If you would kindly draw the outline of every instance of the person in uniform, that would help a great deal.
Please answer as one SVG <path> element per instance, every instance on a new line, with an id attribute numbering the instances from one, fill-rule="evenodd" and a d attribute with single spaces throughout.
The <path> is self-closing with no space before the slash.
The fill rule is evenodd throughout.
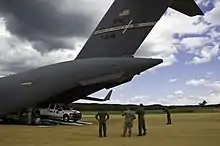
<path id="1" fill-rule="evenodd" d="M 106 121 L 109 120 L 110 117 L 108 113 L 104 111 L 101 111 L 99 112 L 95 115 L 96 120 L 100 121 L 99 122 L 99 137 L 102 137 L 102 131 L 105 138 L 107 136 L 106 133 L 107 129 L 106 125 Z"/>
<path id="2" fill-rule="evenodd" d="M 33 113 L 31 108 L 29 108 L 28 115 L 28 125 L 32 125 Z"/>
<path id="3" fill-rule="evenodd" d="M 35 119 L 35 125 L 39 125 L 42 124 L 40 113 L 41 112 L 34 111 Z"/>
<path id="4" fill-rule="evenodd" d="M 167 116 L 167 124 L 166 122 L 167 125 L 171 125 L 171 114 L 168 108 L 164 108 L 164 112 L 166 112 Z"/>
<path id="5" fill-rule="evenodd" d="M 141 105 L 140 103 L 140 105 L 137 110 L 136 113 L 138 116 L 138 136 L 146 135 L 146 131 L 147 131 L 145 124 L 145 119 L 144 114 L 145 116 L 145 110 L 142 103 Z M 143 130 L 143 134 L 142 132 Z"/>
<path id="6" fill-rule="evenodd" d="M 135 114 L 130 110 L 129 109 L 128 107 L 127 110 L 122 113 L 123 114 L 121 115 L 125 117 L 124 121 L 124 125 L 123 136 L 124 138 L 127 132 L 128 129 L 129 138 L 130 136 L 131 138 L 133 124 L 133 120 L 136 119 Z"/>

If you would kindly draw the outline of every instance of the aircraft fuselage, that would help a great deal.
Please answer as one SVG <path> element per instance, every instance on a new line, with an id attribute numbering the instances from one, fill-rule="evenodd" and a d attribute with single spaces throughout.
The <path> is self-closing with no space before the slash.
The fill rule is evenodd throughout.
<path id="1" fill-rule="evenodd" d="M 46 66 L 35 69 L 29 71 L 8 76 L 0 79 L 0 116 L 13 112 L 21 108 L 25 108 L 31 106 L 48 101 L 49 102 L 72 102 L 78 100 L 82 97 L 91 94 L 100 90 L 104 88 L 110 88 L 119 85 L 128 81 L 134 76 L 158 64 L 162 63 L 162 59 L 150 59 L 126 57 L 121 57 L 117 58 L 96 58 L 80 59 Z"/>

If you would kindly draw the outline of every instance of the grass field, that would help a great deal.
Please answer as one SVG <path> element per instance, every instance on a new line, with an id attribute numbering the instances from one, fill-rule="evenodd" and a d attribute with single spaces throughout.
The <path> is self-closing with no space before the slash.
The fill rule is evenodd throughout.
<path id="1" fill-rule="evenodd" d="M 132 137 L 121 137 L 123 122 L 122 116 L 113 115 L 108 122 L 108 137 L 104 138 L 98 138 L 97 128 L 97 124 L 93 117 L 88 116 L 83 119 L 87 121 L 93 122 L 93 125 L 77 126 L 65 126 L 43 127 L 36 127 L 4 125 L 0 125 L 0 146 L 68 146 L 135 146 L 196 146 L 194 145 L 203 146 L 220 146 L 220 114 L 218 113 L 205 114 L 200 113 L 200 114 L 172 114 L 173 125 L 168 126 L 164 124 L 166 123 L 165 115 L 148 115 L 147 120 L 148 134 L 144 137 L 137 137 L 137 121 L 134 122 L 133 133 Z"/>

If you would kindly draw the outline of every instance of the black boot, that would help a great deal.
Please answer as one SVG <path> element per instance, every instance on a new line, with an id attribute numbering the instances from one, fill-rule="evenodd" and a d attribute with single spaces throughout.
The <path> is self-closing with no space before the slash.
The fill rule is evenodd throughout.
<path id="1" fill-rule="evenodd" d="M 143 135 L 146 135 L 147 128 L 146 130 L 145 128 Z"/>

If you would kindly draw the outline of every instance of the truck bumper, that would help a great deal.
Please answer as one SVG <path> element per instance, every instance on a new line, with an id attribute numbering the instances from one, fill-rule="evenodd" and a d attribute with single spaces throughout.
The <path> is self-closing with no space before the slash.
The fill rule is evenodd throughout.
<path id="1" fill-rule="evenodd" d="M 70 115 L 70 120 L 76 121 L 81 119 L 82 117 L 82 113 L 75 113 Z"/>

